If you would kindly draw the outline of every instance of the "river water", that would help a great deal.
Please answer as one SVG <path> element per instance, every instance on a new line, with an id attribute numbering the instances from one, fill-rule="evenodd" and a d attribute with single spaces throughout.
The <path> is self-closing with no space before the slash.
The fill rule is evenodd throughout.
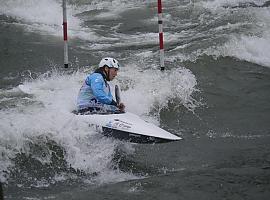
<path id="1" fill-rule="evenodd" d="M 5 199 L 166 199 L 174 200 L 215 199 L 245 200 L 252 199 L 269 199 L 270 193 L 270 22 L 270 1 L 260 0 L 163 0 L 163 9 L 165 52 L 165 72 L 159 72 L 159 57 L 157 11 L 157 2 L 153 0 L 67 0 L 70 68 L 63 69 L 62 13 L 61 0 L 0 0 L 0 177 L 3 187 Z M 126 110 L 169 131 L 182 137 L 181 141 L 163 144 L 147 145 L 132 144 L 104 137 L 83 122 L 74 118 L 71 112 L 74 108 L 78 91 L 86 75 L 95 69 L 101 58 L 107 56 L 117 58 L 122 66 L 117 78 L 110 85 L 119 84 L 122 90 L 121 96 L 126 105 Z"/>

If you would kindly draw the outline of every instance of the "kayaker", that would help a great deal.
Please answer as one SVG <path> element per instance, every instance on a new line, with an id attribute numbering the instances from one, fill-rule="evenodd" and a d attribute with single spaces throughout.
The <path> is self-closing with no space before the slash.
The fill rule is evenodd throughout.
<path id="1" fill-rule="evenodd" d="M 97 69 L 91 74 L 87 76 L 79 92 L 77 100 L 77 111 L 82 114 L 87 112 L 96 113 L 111 113 L 124 112 L 126 106 L 122 103 L 118 104 L 113 98 L 110 87 L 107 81 L 112 81 L 117 75 L 120 66 L 117 60 L 113 58 L 107 57 L 101 60 L 99 64 L 99 68 Z"/>

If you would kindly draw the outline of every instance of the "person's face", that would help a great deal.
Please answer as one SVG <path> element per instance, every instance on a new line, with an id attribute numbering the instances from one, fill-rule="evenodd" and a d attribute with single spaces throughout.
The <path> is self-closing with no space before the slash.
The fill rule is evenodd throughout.
<path id="1" fill-rule="evenodd" d="M 110 81 L 114 79 L 117 75 L 118 71 L 118 69 L 114 68 L 109 68 L 110 73 L 109 71 L 109 77 Z"/>

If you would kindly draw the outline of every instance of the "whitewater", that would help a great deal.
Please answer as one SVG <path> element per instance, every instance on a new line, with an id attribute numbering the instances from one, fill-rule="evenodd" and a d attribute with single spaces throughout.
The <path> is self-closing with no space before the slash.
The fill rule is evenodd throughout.
<path id="1" fill-rule="evenodd" d="M 0 180 L 3 185 L 5 199 L 42 199 L 46 198 L 63 199 L 70 197 L 77 199 L 86 199 L 91 195 L 92 199 L 138 199 L 146 196 L 157 199 L 164 199 L 166 194 L 168 199 L 194 199 L 202 196 L 208 199 L 232 198 L 243 199 L 266 199 L 269 194 L 269 148 L 270 50 L 270 15 L 269 2 L 264 0 L 183 0 L 163 1 L 164 38 L 165 46 L 165 72 L 159 71 L 159 60 L 157 3 L 153 0 L 109 0 L 101 1 L 69 0 L 67 5 L 70 67 L 63 69 L 62 0 L 0 0 L 0 140 Z M 85 77 L 96 68 L 101 58 L 107 56 L 116 58 L 122 64 L 117 79 L 110 83 L 112 88 L 117 84 L 121 89 L 121 99 L 125 103 L 127 111 L 138 115 L 145 120 L 183 137 L 183 141 L 169 144 L 151 145 L 136 145 L 104 137 L 84 121 L 79 120 L 71 113 L 75 108 L 77 95 Z M 233 191 L 229 195 L 226 191 Z M 260 188 L 256 187 L 260 182 Z"/>

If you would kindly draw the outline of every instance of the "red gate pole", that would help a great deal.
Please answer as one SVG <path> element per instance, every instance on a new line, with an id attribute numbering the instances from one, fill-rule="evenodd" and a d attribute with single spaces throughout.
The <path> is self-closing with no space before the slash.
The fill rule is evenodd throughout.
<path id="1" fill-rule="evenodd" d="M 159 32 L 159 38 L 160 54 L 160 68 L 162 72 L 165 69 L 164 64 L 164 52 L 163 35 L 163 29 L 162 12 L 162 4 L 161 0 L 158 0 L 158 16 Z"/>
<path id="2" fill-rule="evenodd" d="M 67 19 L 66 4 L 66 0 L 63 0 L 63 31 L 64 47 L 64 67 L 67 68 L 68 68 L 68 44 L 67 39 L 68 41 L 67 36 Z"/>

